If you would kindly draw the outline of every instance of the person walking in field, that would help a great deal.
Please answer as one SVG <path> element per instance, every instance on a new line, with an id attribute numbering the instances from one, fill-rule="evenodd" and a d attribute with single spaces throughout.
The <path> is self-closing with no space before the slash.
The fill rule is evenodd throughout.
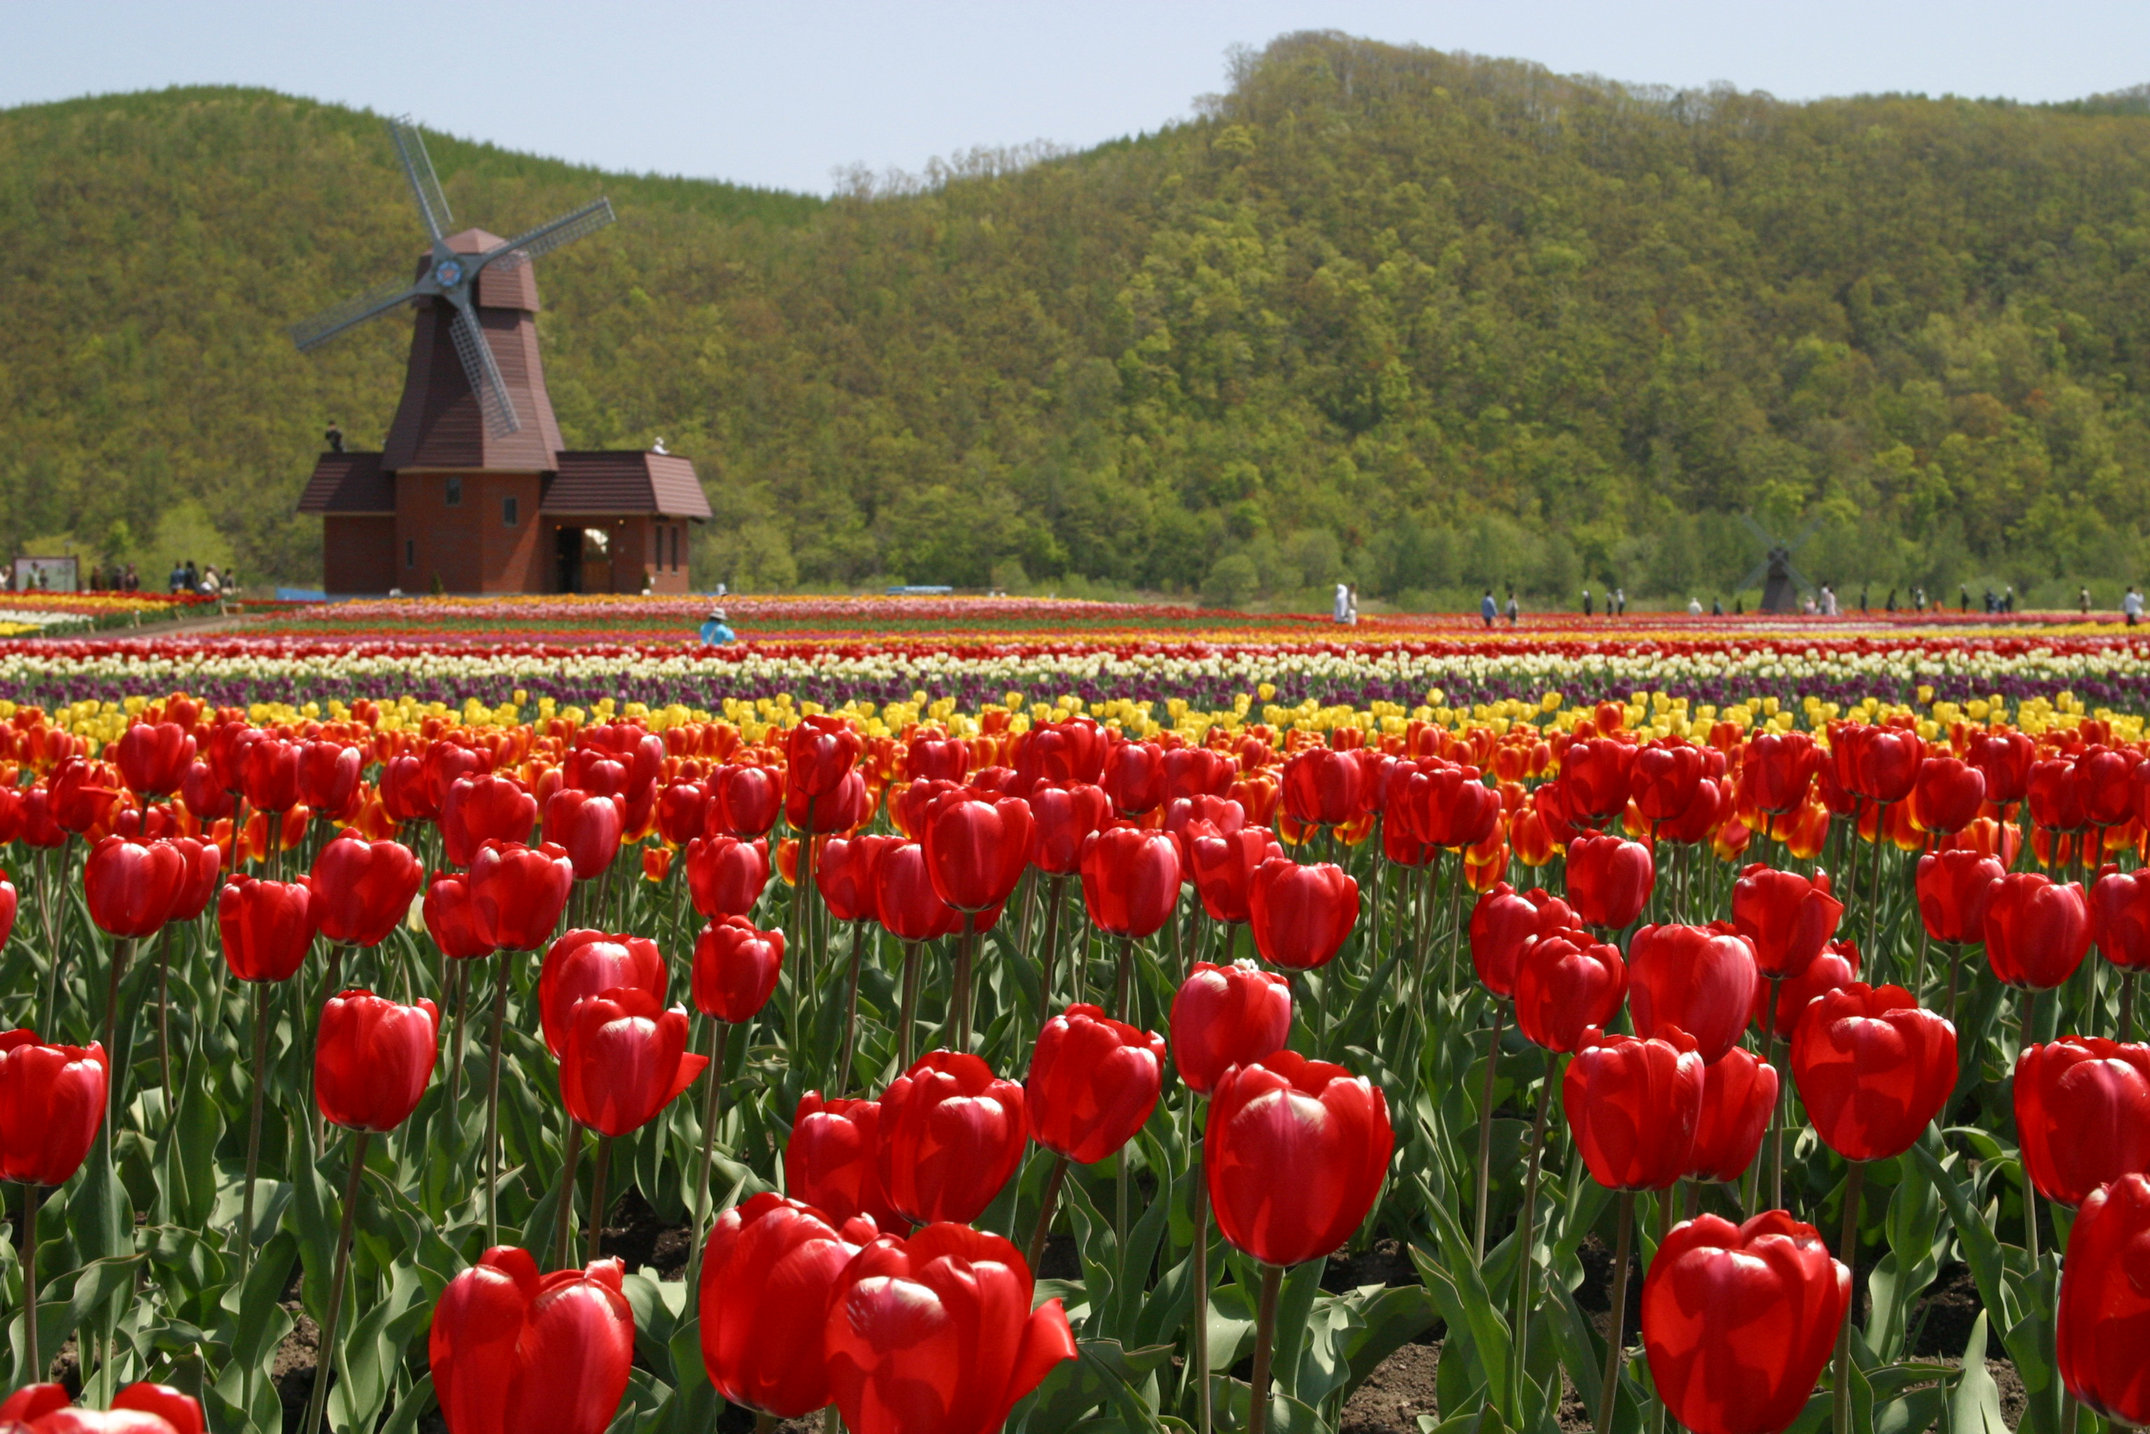
<path id="1" fill-rule="evenodd" d="M 1485 589 L 1480 608 L 1483 625 L 1489 629 L 1493 627 L 1498 613 L 1498 606 L 1490 587 Z"/>
<path id="2" fill-rule="evenodd" d="M 2143 595 L 2136 586 L 2131 584 L 2123 600 L 2122 609 L 2126 625 L 2132 627 L 2139 625 L 2144 605 Z"/>
<path id="3" fill-rule="evenodd" d="M 1587 618 L 1593 616 L 1593 601 L 1591 591 L 1586 587 L 1581 593 L 1583 615 Z"/>
<path id="4" fill-rule="evenodd" d="M 1512 628 L 1519 626 L 1520 609 L 1514 589 L 1510 587 L 1507 591 L 1506 610 L 1508 625 Z"/>

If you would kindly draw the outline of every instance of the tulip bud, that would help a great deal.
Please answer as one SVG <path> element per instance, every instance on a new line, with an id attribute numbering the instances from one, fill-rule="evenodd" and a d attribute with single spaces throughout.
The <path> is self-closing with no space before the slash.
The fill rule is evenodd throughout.
<path id="1" fill-rule="evenodd" d="M 912 1224 L 974 1221 L 996 1197 L 1018 1166 L 1028 1137 L 1023 1087 L 995 1076 L 985 1062 L 971 1054 L 942 1050 L 927 1053 L 889 1087 L 882 1097 L 877 1157 L 881 1182 L 892 1207 Z"/>
<path id="2" fill-rule="evenodd" d="M 1225 967 L 1198 961 L 1175 995 L 1170 1012 L 1171 1050 L 1180 1078 L 1194 1091 L 1207 1094 L 1231 1066 L 1252 1063 L 1283 1049 L 1289 1038 L 1292 1009 L 1291 987 L 1285 977 L 1242 960 Z"/>
<path id="3" fill-rule="evenodd" d="M 706 1016 L 734 1024 L 751 1020 L 765 1006 L 779 979 L 785 948 L 785 935 L 781 930 L 761 931 L 745 918 L 734 916 L 710 921 L 697 936 L 692 967 L 692 992 L 697 1009 Z"/>
<path id="4" fill-rule="evenodd" d="M 1159 1101 L 1166 1050 L 1163 1038 L 1110 1018 L 1094 1005 L 1077 1004 L 1046 1022 L 1038 1037 L 1029 1076 L 1024 1089 L 1031 1135 L 1038 1143 L 1079 1164 L 1092 1164 L 1114 1154 L 1142 1128 Z"/>
<path id="5" fill-rule="evenodd" d="M 35 1185 L 63 1185 L 80 1166 L 103 1121 L 107 1102 L 108 1060 L 100 1043 L 82 1047 L 41 1043 L 31 1029 L 17 1029 L 0 1034 L 0 1179 Z"/>
<path id="6" fill-rule="evenodd" d="M 1854 983 L 1820 996 L 1807 1007 L 1793 1036 L 1791 1063 L 1796 1087 L 1821 1140 L 1848 1160 L 1888 1159 L 1906 1151 L 1947 1101 L 1957 1077 L 1956 1032 L 1946 1020 L 1917 1006 L 1915 999 L 1901 987 Z"/>
<path id="7" fill-rule="evenodd" d="M 237 979 L 254 982 L 280 982 L 290 978 L 302 963 L 319 929 L 318 903 L 308 877 L 289 883 L 262 881 L 239 874 L 224 887 L 218 898 L 218 926 L 226 961 Z"/>
<path id="8" fill-rule="evenodd" d="M 668 982 L 667 965 L 654 940 L 623 933 L 614 935 L 580 928 L 568 931 L 551 944 L 542 962 L 538 994 L 543 1039 L 555 1059 L 562 1058 L 574 1011 L 583 1000 L 624 986 L 646 992 L 660 1007 L 664 1004 Z"/>
<path id="9" fill-rule="evenodd" d="M 1284 1050 L 1225 1072 L 1212 1094 L 1203 1155 L 1211 1202 L 1224 1237 L 1258 1261 L 1277 1266 L 1292 1265 L 1339 1250 L 1363 1221 L 1379 1191 L 1393 1146 L 1393 1132 L 1383 1091 L 1340 1067 Z"/>
<path id="10" fill-rule="evenodd" d="M 1646 1039 L 1588 1031 L 1567 1067 L 1562 1084 L 1563 1108 L 1588 1171 L 1599 1184 L 1615 1190 L 1664 1190 L 1686 1173 L 1702 1108 L 1706 1067 L 1692 1040 L 1677 1028 L 1668 1028 L 1662 1036 Z"/>
<path id="11" fill-rule="evenodd" d="M 429 1335 L 429 1355 L 436 1396 L 449 1434 L 500 1434 L 541 1429 L 551 1434 L 602 1434 L 612 1422 L 631 1373 L 635 1331 L 632 1309 L 622 1293 L 623 1265 L 617 1258 L 540 1276 L 535 1261 L 523 1250 L 497 1246 L 448 1283 L 436 1305 Z"/>

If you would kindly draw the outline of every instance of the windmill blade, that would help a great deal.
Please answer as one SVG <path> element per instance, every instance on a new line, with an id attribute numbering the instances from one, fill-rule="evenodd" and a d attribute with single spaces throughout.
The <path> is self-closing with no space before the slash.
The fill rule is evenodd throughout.
<path id="1" fill-rule="evenodd" d="M 478 399 L 488 430 L 498 437 L 520 431 L 521 424 L 490 347 L 475 316 L 465 288 L 450 297 L 456 311 L 451 324 L 452 339 L 473 392 Z"/>
<path id="2" fill-rule="evenodd" d="M 1789 545 L 1789 551 L 1796 553 L 1815 533 L 1821 525 L 1823 519 L 1818 515 L 1811 519 L 1807 523 Z"/>
<path id="3" fill-rule="evenodd" d="M 1754 538 L 1761 542 L 1765 549 L 1776 547 L 1776 540 L 1747 513 L 1741 513 L 1737 515 L 1740 521 Z"/>
<path id="4" fill-rule="evenodd" d="M 1818 591 L 1820 586 L 1809 579 L 1795 567 L 1788 565 L 1787 569 L 1789 574 L 1796 586 L 1803 590 L 1810 591 Z"/>
<path id="5" fill-rule="evenodd" d="M 402 282 L 395 282 L 356 296 L 291 326 L 288 331 L 300 352 L 310 352 L 344 331 L 418 296 L 420 291 L 415 287 Z"/>
<path id="6" fill-rule="evenodd" d="M 389 119 L 388 124 L 398 155 L 431 239 L 438 242 L 452 225 L 452 216 L 419 130 L 407 117 Z"/>
<path id="7" fill-rule="evenodd" d="M 1767 561 L 1756 565 L 1753 570 L 1749 573 L 1735 586 L 1734 591 L 1741 591 L 1762 586 L 1767 574 Z"/>
<path id="8" fill-rule="evenodd" d="M 527 262 L 615 222 L 615 216 L 607 198 L 601 198 L 570 213 L 529 231 L 480 257 L 474 267 L 479 268 L 496 261 L 511 265 Z"/>

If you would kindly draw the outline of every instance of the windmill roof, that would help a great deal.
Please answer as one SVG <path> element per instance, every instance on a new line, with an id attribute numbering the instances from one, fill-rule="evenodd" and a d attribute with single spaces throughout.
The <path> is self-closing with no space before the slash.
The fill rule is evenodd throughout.
<path id="1" fill-rule="evenodd" d="M 320 454 L 297 509 L 302 513 L 391 514 L 396 508 L 393 478 L 381 468 L 380 453 L 341 452 Z"/>
<path id="2" fill-rule="evenodd" d="M 708 520 L 713 514 L 691 462 L 678 455 L 630 451 L 575 451 L 559 453 L 557 474 L 548 487 L 541 504 L 542 512 L 553 514 L 641 512 Z"/>

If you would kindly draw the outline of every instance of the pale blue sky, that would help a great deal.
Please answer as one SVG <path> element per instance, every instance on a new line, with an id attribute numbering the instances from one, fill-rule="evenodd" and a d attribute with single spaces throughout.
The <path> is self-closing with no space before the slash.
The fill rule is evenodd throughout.
<path id="1" fill-rule="evenodd" d="M 181 83 L 244 82 L 415 117 L 429 127 L 614 169 L 651 170 L 826 192 L 843 166 L 918 170 L 933 156 L 1042 139 L 1078 147 L 1185 117 L 1195 96 L 1222 88 L 1225 49 L 1299 29 L 1335 29 L 1384 40 L 1538 60 L 1555 70 L 1690 87 L 1722 80 L 1788 98 L 1892 90 L 2058 100 L 2150 82 L 2150 5 L 2140 0 L 1776 0 L 1295 0 L 1082 0 L 1078 3 L 567 3 L 556 0 L 462 0 L 434 5 L 196 0 L 0 0 L 0 106 Z"/>

